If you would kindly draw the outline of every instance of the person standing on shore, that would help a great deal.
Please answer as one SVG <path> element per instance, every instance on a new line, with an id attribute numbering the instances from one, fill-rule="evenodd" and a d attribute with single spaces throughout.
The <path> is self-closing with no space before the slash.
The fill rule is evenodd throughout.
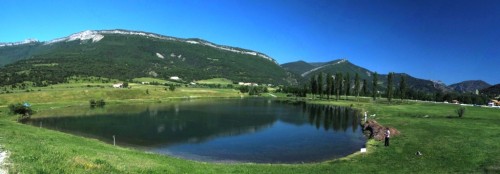
<path id="1" fill-rule="evenodd" d="M 385 134 L 385 142 L 384 146 L 387 146 L 385 147 L 389 146 L 390 132 L 389 127 L 386 127 L 386 130 L 384 136 Z"/>

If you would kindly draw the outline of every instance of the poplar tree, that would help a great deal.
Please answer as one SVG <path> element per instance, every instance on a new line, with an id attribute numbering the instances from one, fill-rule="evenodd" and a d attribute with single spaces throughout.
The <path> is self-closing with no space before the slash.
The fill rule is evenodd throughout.
<path id="1" fill-rule="evenodd" d="M 329 72 L 326 77 L 326 93 L 328 101 L 329 99 L 329 98 L 332 92 L 333 81 L 332 76 Z"/>
<path id="2" fill-rule="evenodd" d="M 363 94 L 364 96 L 368 96 L 367 81 L 366 79 L 363 79 L 363 84 L 362 88 Z"/>
<path id="3" fill-rule="evenodd" d="M 406 79 L 404 75 L 401 75 L 400 83 L 399 87 L 401 100 L 405 99 L 406 95 L 406 89 L 407 91 L 406 87 L 407 89 L 406 84 Z"/>
<path id="4" fill-rule="evenodd" d="M 373 81 L 372 90 L 372 96 L 373 100 L 376 100 L 377 91 L 378 81 L 378 73 L 376 72 L 375 71 L 373 75 L 373 79 L 372 83 Z"/>
<path id="5" fill-rule="evenodd" d="M 322 74 L 324 73 L 319 73 L 318 78 L 317 76 L 318 92 L 320 96 L 321 99 L 323 96 L 323 84 L 324 78 L 323 80 L 323 76 Z"/>
<path id="6" fill-rule="evenodd" d="M 347 101 L 347 96 L 350 95 L 351 82 L 350 81 L 350 75 L 351 74 L 347 73 L 345 79 L 345 85 L 344 83 L 345 89 L 345 95 Z"/>
<path id="7" fill-rule="evenodd" d="M 336 89 L 337 87 L 336 96 L 336 100 L 339 100 L 342 88 L 342 83 L 343 79 L 342 77 L 342 73 L 337 73 L 336 78 Z"/>
<path id="8" fill-rule="evenodd" d="M 314 97 L 315 93 L 316 95 L 317 87 L 317 83 L 315 77 L 315 75 L 313 75 L 314 76 L 311 76 L 310 82 L 311 88 L 311 92 L 314 99 Z"/>
<path id="9" fill-rule="evenodd" d="M 388 101 L 391 102 L 393 95 L 393 79 L 394 73 L 392 72 L 391 71 L 388 75 L 387 91 L 386 92 Z"/>
<path id="10" fill-rule="evenodd" d="M 355 75 L 355 85 L 354 90 L 356 97 L 356 99 L 358 99 L 360 91 L 360 82 L 359 75 L 357 72 Z"/>

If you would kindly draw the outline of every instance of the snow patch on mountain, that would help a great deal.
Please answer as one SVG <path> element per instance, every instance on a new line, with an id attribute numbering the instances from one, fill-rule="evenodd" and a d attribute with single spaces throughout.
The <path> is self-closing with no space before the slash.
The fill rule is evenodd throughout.
<path id="1" fill-rule="evenodd" d="M 262 58 L 266 59 L 275 63 L 276 64 L 278 64 L 275 60 L 263 54 L 257 53 L 255 52 L 238 50 L 231 47 L 222 46 L 213 44 L 214 43 L 205 42 L 201 42 L 189 40 L 185 41 L 185 42 L 193 44 L 199 44 L 211 47 L 222 50 L 227 51 L 243 54 L 251 55 L 254 56 L 258 56 Z"/>
<path id="2" fill-rule="evenodd" d="M 347 61 L 346 59 L 343 59 L 337 62 L 323 65 L 312 69 L 301 74 L 302 77 L 304 77 L 313 72 L 328 66 L 339 64 L 343 63 Z"/>
<path id="3" fill-rule="evenodd" d="M 66 41 L 66 42 L 70 41 L 81 40 L 81 41 L 86 40 L 92 40 L 92 42 L 97 42 L 104 38 L 105 37 L 98 32 L 98 31 L 87 30 L 82 32 L 81 32 L 70 35 L 71 36 L 56 39 L 46 42 L 45 41 L 45 45 Z"/>
<path id="4" fill-rule="evenodd" d="M 159 58 L 164 59 L 164 56 L 159 53 L 156 53 L 156 56 Z"/>
<path id="5" fill-rule="evenodd" d="M 36 39 L 26 39 L 26 40 L 18 42 L 2 43 L 0 43 L 0 47 L 9 46 L 13 46 L 27 44 L 31 43 L 40 42 Z"/>
<path id="6" fill-rule="evenodd" d="M 134 31 L 118 30 L 102 30 L 98 31 L 94 31 L 103 34 L 118 34 L 133 35 L 144 36 L 146 37 L 159 39 L 166 40 L 170 40 L 184 42 L 192 44 L 198 44 L 211 47 L 222 50 L 227 51 L 243 54 L 251 55 L 260 57 L 266 59 L 275 63 L 276 64 L 278 64 L 276 60 L 273 59 L 266 55 L 259 53 L 248 51 L 239 50 L 231 47 L 216 45 L 212 43 L 203 41 L 198 41 L 186 39 L 182 39 L 171 37 L 154 34 Z"/>

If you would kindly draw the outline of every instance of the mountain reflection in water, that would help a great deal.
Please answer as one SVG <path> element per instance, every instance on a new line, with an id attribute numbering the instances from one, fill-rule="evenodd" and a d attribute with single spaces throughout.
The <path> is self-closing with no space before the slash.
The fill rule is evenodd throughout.
<path id="1" fill-rule="evenodd" d="M 258 99 L 227 99 L 225 100 L 197 100 L 166 104 L 140 105 L 129 105 L 107 106 L 101 110 L 97 109 L 68 108 L 52 111 L 54 117 L 34 118 L 28 124 L 61 131 L 88 137 L 96 138 L 109 143 L 113 142 L 112 136 L 116 136 L 117 145 L 131 146 L 171 154 L 173 149 L 177 148 L 181 151 L 191 152 L 200 147 L 190 147 L 195 145 L 202 146 L 212 144 L 218 141 L 231 141 L 218 144 L 214 147 L 224 147 L 231 150 L 228 144 L 240 143 L 251 144 L 264 140 L 268 137 L 272 140 L 281 139 L 278 143 L 283 142 L 308 143 L 299 146 L 307 146 L 312 143 L 322 145 L 318 142 L 326 141 L 331 144 L 327 139 L 345 139 L 346 143 L 355 143 L 351 149 L 356 149 L 362 146 L 365 140 L 361 133 L 359 111 L 344 107 L 298 103 L 288 103 L 277 101 Z M 254 152 L 261 150 L 253 147 L 247 147 Z M 50 115 L 51 111 L 47 111 L 39 115 Z M 332 141 L 338 146 L 344 141 Z M 234 160 L 248 161 L 236 156 Z M 261 135 L 265 137 L 251 137 L 255 135 Z M 262 147 L 262 144 L 255 144 L 254 146 Z M 242 137 L 249 137 L 249 139 L 242 139 Z M 272 161 L 260 160 L 266 162 L 274 162 Z M 316 161 L 313 159 L 304 161 Z M 341 146 L 352 146 L 344 144 Z M 259 160 L 248 160 L 258 162 Z"/>

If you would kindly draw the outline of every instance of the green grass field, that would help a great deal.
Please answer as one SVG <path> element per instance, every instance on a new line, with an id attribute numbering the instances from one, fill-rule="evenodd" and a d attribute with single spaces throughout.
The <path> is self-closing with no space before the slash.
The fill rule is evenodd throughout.
<path id="1" fill-rule="evenodd" d="M 203 84 L 219 84 L 224 85 L 233 84 L 233 82 L 232 81 L 225 78 L 212 78 L 214 79 L 209 79 L 196 81 L 196 83 Z"/>
<path id="2" fill-rule="evenodd" d="M 32 92 L 21 92 L 0 95 L 0 123 L 0 146 L 9 152 L 8 165 L 10 173 L 486 173 L 500 173 L 500 109 L 468 107 L 464 118 L 457 118 L 455 111 L 458 105 L 408 102 L 393 105 L 383 102 L 357 101 L 340 101 L 310 100 L 311 103 L 351 106 L 376 115 L 374 118 L 381 124 L 397 128 L 401 132 L 400 136 L 392 138 L 390 147 L 384 147 L 382 142 L 370 140 L 368 144 L 368 154 L 355 154 L 337 160 L 308 164 L 225 164 L 190 161 L 182 159 L 139 151 L 134 149 L 118 147 L 96 140 L 26 125 L 15 122 L 17 117 L 8 115 L 5 105 L 15 102 L 28 101 L 32 103 L 35 109 L 40 110 L 69 105 L 88 104 L 88 100 L 102 98 L 113 103 L 147 102 L 166 101 L 181 97 L 241 97 L 235 89 L 203 89 L 179 88 L 173 92 L 166 90 L 161 86 L 134 86 L 130 89 L 94 88 L 81 87 L 53 89 L 44 89 Z M 422 156 L 415 156 L 416 151 L 422 152 Z"/>

